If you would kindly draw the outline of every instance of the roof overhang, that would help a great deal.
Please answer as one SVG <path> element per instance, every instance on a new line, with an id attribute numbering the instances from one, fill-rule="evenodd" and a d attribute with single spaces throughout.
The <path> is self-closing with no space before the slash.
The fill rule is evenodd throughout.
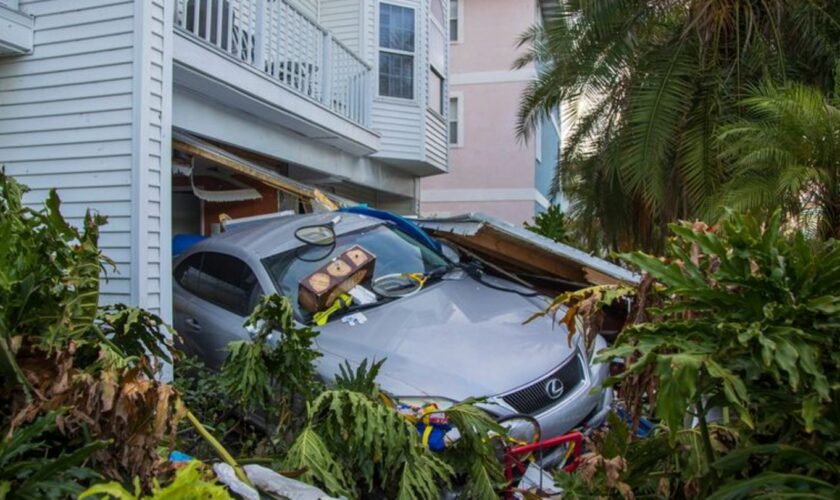
<path id="1" fill-rule="evenodd" d="M 237 173 L 256 180 L 264 184 L 297 197 L 311 205 L 317 205 L 329 210 L 333 210 L 341 206 L 352 206 L 357 203 L 329 193 L 324 193 L 313 187 L 284 176 L 269 168 L 244 158 L 198 137 L 174 129 L 172 144 L 173 149 L 192 156 L 199 157 Z"/>
<path id="2" fill-rule="evenodd" d="M 515 269 L 527 273 L 554 278 L 573 288 L 605 284 L 639 284 L 640 276 L 626 269 L 567 245 L 559 243 L 536 234 L 526 229 L 481 213 L 470 213 L 449 218 L 421 219 L 416 220 L 417 224 L 437 238 L 448 240 L 491 260 L 507 269 Z"/>
<path id="3" fill-rule="evenodd" d="M 33 36 L 34 18 L 17 10 L 14 10 L 0 3 L 0 56 L 12 56 L 23 55 L 31 53 L 33 49 Z"/>

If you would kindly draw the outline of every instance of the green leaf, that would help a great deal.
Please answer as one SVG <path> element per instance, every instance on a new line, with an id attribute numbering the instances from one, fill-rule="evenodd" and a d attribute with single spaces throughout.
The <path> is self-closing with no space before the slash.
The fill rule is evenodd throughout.
<path id="1" fill-rule="evenodd" d="M 725 484 L 706 498 L 710 500 L 732 500 L 744 498 L 751 496 L 771 496 L 785 494 L 796 494 L 803 498 L 808 494 L 825 495 L 824 499 L 836 498 L 840 491 L 835 485 L 818 479 L 796 474 L 786 474 L 774 472 L 766 472 L 749 479 L 732 481 Z"/>
<path id="2" fill-rule="evenodd" d="M 806 432 L 813 432 L 816 419 L 819 418 L 822 411 L 822 407 L 820 401 L 820 397 L 816 394 L 811 394 L 803 400 L 801 414 L 802 412 L 802 417 L 805 422 L 805 428 Z"/>

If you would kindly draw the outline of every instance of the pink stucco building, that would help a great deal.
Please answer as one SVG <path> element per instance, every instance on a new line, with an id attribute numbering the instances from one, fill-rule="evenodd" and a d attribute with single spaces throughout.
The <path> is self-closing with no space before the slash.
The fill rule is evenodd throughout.
<path id="1" fill-rule="evenodd" d="M 547 198 L 558 148 L 558 128 L 555 121 L 549 121 L 537 130 L 534 138 L 526 143 L 518 139 L 515 131 L 517 112 L 522 91 L 535 74 L 535 67 L 512 70 L 513 63 L 523 51 L 515 46 L 518 37 L 531 26 L 540 22 L 540 0 L 450 0 L 450 80 L 449 85 L 450 157 L 448 173 L 423 179 L 421 187 L 421 213 L 425 215 L 452 215 L 472 211 L 481 211 L 519 225 L 550 204 Z"/>

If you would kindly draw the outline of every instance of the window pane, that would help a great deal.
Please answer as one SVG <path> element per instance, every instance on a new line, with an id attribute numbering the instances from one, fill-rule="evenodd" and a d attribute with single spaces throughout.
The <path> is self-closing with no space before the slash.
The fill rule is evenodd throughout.
<path id="1" fill-rule="evenodd" d="M 449 37 L 450 41 L 457 41 L 459 33 L 458 32 L 458 0 L 450 0 L 449 31 Z"/>
<path id="2" fill-rule="evenodd" d="M 403 7 L 382 3 L 380 6 L 380 47 L 409 52 L 413 52 L 415 43 L 414 38 L 414 9 Z"/>
<path id="3" fill-rule="evenodd" d="M 380 52 L 379 71 L 379 91 L 380 95 L 385 96 L 413 99 L 413 81 L 414 57 L 406 55 L 384 52 Z"/>
<path id="4" fill-rule="evenodd" d="M 196 295 L 200 298 L 212 303 L 242 317 L 249 314 L 251 305 L 256 304 L 262 292 L 255 275 L 247 265 L 239 259 L 228 255 L 210 252 L 205 253 L 199 277 L 199 286 Z"/>
<path id="5" fill-rule="evenodd" d="M 458 144 L 458 98 L 450 98 L 449 105 L 449 144 Z"/>
<path id="6" fill-rule="evenodd" d="M 175 272 L 175 279 L 180 285 L 190 292 L 197 295 L 198 293 L 198 287 L 201 264 L 203 253 L 198 253 L 189 257 L 179 265 Z"/>

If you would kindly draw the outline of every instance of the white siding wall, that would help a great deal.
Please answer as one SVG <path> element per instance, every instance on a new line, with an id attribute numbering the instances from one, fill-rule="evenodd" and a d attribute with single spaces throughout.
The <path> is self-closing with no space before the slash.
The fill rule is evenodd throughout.
<path id="1" fill-rule="evenodd" d="M 427 161 L 438 168 L 447 169 L 448 142 L 447 125 L 444 120 L 431 110 L 427 110 L 426 115 L 426 153 Z"/>
<path id="2" fill-rule="evenodd" d="M 320 23 L 326 28 L 332 32 L 334 36 L 350 49 L 358 54 L 362 54 L 362 38 L 363 0 L 321 0 L 320 7 Z"/>
<path id="3" fill-rule="evenodd" d="M 39 204 L 51 187 L 58 187 L 65 215 L 74 223 L 80 223 L 87 208 L 93 208 L 110 217 L 100 241 L 105 253 L 117 263 L 117 273 L 110 273 L 110 279 L 103 287 L 103 302 L 127 302 L 130 298 L 131 255 L 130 246 L 131 217 L 132 149 L 133 1 L 93 0 L 22 0 L 20 9 L 36 17 L 33 55 L 0 60 L 0 164 L 5 164 L 8 172 L 33 189 L 25 196 L 28 203 Z"/>
<path id="4" fill-rule="evenodd" d="M 57 187 L 63 203 L 63 213 L 74 223 L 80 223 L 86 210 L 93 209 L 109 217 L 100 241 L 103 251 L 117 263 L 117 272 L 111 272 L 102 289 L 102 303 L 126 302 L 150 307 L 168 316 L 169 306 L 158 309 L 168 298 L 168 280 L 160 280 L 169 271 L 161 264 L 168 260 L 168 246 L 163 238 L 160 217 L 168 209 L 160 205 L 169 201 L 161 195 L 169 189 L 166 105 L 171 68 L 167 68 L 164 43 L 171 43 L 162 0 L 21 0 L 21 10 L 35 17 L 35 47 L 32 55 L 0 60 L 0 164 L 6 164 L 7 172 L 32 188 L 25 201 L 38 206 L 51 187 Z"/>
<path id="5" fill-rule="evenodd" d="M 166 101 L 171 100 L 171 56 L 168 45 L 172 42 L 171 32 L 172 13 L 164 8 L 165 0 L 138 0 L 136 7 L 136 41 L 134 111 L 136 119 L 133 133 L 135 162 L 134 202 L 136 207 L 134 240 L 132 246 L 136 256 L 135 274 L 137 278 L 136 303 L 148 309 L 168 315 L 171 287 L 169 270 L 171 259 L 169 219 L 161 220 L 169 212 L 170 178 L 170 149 L 171 117 L 167 111 L 172 106 Z"/>

